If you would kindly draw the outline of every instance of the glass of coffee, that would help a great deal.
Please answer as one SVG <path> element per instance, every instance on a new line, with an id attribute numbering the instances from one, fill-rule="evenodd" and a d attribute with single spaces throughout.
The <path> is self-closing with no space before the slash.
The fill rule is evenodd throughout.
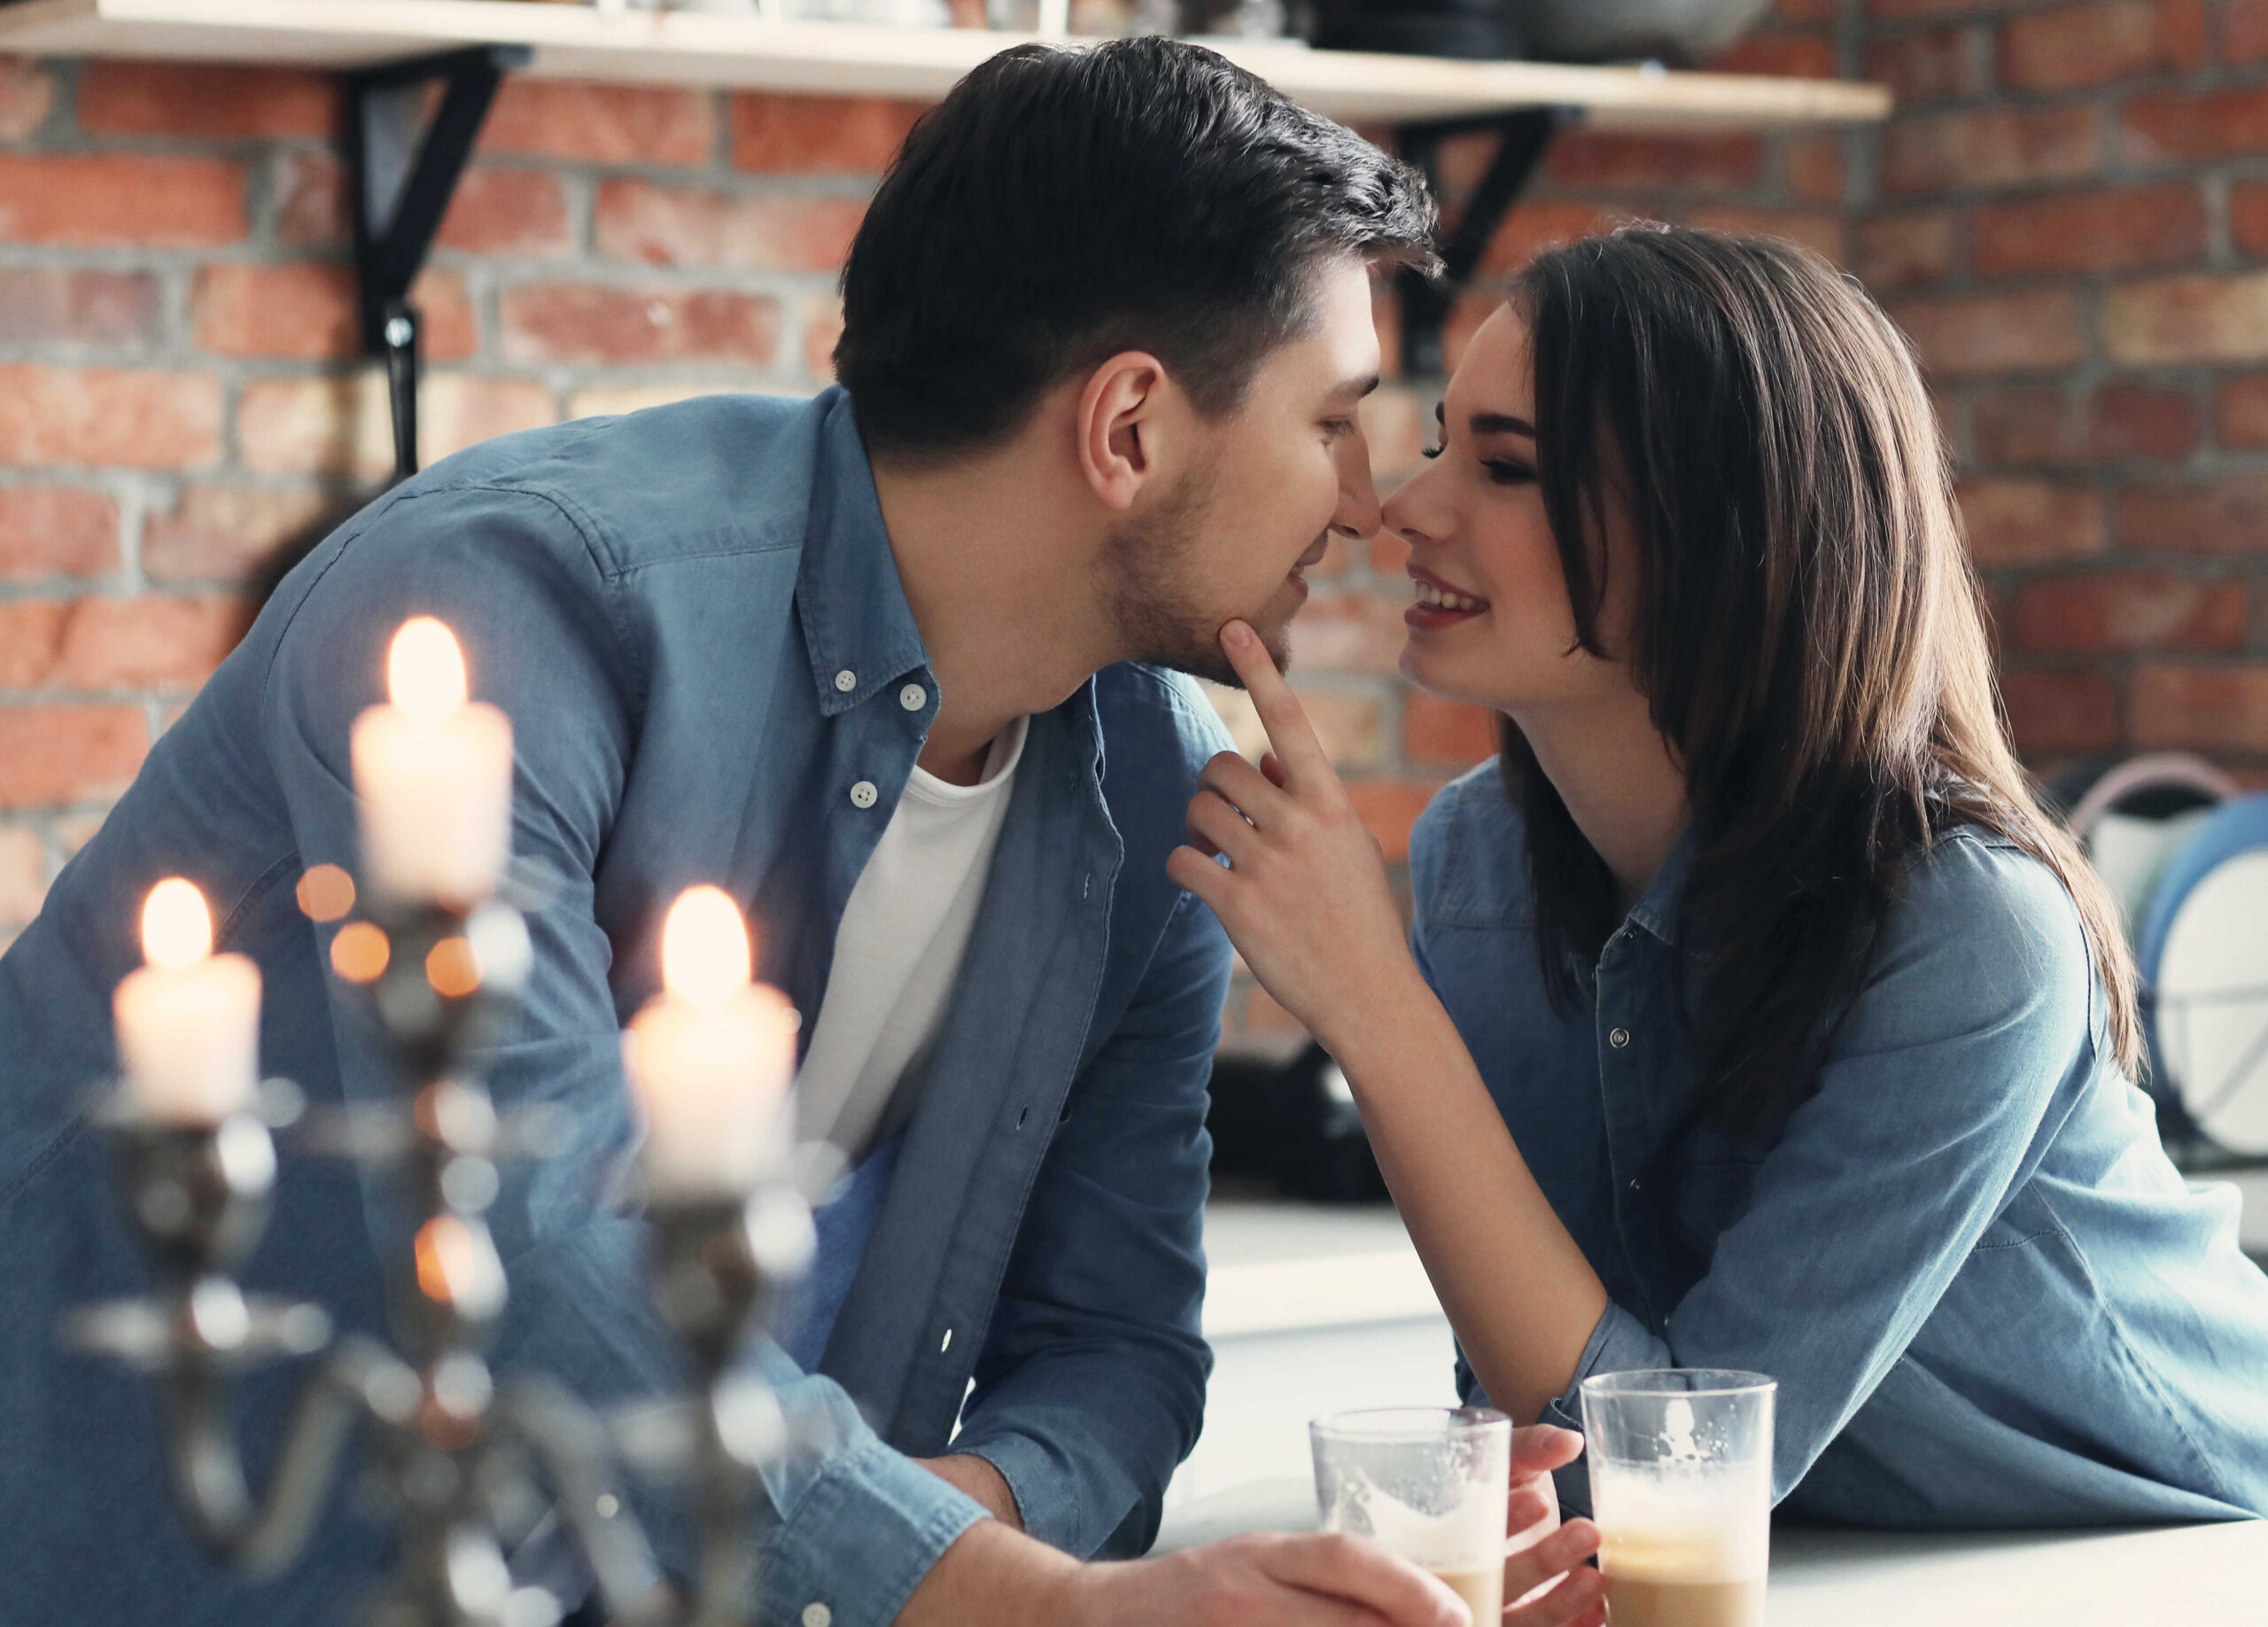
<path id="1" fill-rule="evenodd" d="M 1599 1557 L 1612 1627 L 1763 1627 L 1768 1562 L 1775 1381 L 1761 1374 L 1725 1369 L 1616 1372 L 1587 1379 L 1581 1387 L 1593 1517 L 1602 1534 Z"/>
<path id="2" fill-rule="evenodd" d="M 1486 1408 L 1405 1407 L 1363 1410 L 1326 1415 L 1311 1421 L 1310 1432 L 1323 1530 L 1363 1536 L 1437 1576 L 1466 1602 L 1475 1623 L 1495 1624 L 1502 1615 L 1511 1455 L 1511 1421 L 1503 1413 Z"/>

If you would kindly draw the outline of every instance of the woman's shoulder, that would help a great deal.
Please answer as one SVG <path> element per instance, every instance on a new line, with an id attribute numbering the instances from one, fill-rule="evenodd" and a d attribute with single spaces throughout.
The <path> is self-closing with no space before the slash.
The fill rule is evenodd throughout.
<path id="1" fill-rule="evenodd" d="M 1966 824 L 1943 833 L 1915 858 L 1891 893 L 1867 977 L 1868 991 L 1898 991 L 1899 1026 L 1928 1017 L 1933 1023 L 1989 1024 L 2018 1019 L 2083 1033 L 2093 1028 L 2100 1002 L 2093 959 L 2076 903 L 2062 879 L 2049 864 L 2009 837 Z M 1853 1016 L 1864 1025 L 1870 1003 L 1863 993 Z"/>
<path id="2" fill-rule="evenodd" d="M 1521 814 L 1506 790 L 1497 759 L 1493 757 L 1443 787 L 1423 811 L 1412 829 L 1410 860 L 1414 907 L 1422 921 L 1444 924 L 1500 925 L 1524 921 L 1530 916 L 1525 829 Z"/>

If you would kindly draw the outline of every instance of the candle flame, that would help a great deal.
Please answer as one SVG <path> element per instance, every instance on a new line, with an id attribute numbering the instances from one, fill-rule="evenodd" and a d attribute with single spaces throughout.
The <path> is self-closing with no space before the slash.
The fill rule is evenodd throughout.
<path id="1" fill-rule="evenodd" d="M 142 938 L 145 960 L 152 966 L 178 970 L 206 959 L 212 952 L 213 936 L 209 910 L 199 891 L 189 881 L 175 876 L 160 882 L 149 893 L 141 919 Z"/>
<path id="2" fill-rule="evenodd" d="M 389 693 L 393 705 L 411 716 L 428 720 L 444 718 L 465 705 L 470 690 L 462 650 L 447 626 L 432 617 L 420 616 L 408 619 L 396 634 L 390 649 L 388 666 Z"/>
<path id="3" fill-rule="evenodd" d="M 698 1002 L 722 1000 L 750 984 L 752 974 L 752 954 L 749 936 L 738 907 L 727 894 L 717 887 L 699 884 L 684 891 L 671 907 L 664 926 L 662 953 L 664 986 L 673 997 Z"/>

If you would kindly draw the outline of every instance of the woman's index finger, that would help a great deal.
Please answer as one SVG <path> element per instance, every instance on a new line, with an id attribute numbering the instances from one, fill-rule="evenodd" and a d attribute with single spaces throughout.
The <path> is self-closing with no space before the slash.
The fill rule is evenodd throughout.
<path id="1" fill-rule="evenodd" d="M 1257 634 L 1242 620 L 1230 620 L 1221 631 L 1221 644 L 1231 664 L 1243 683 L 1276 753 L 1292 777 L 1297 778 L 1316 768 L 1328 769 L 1328 759 L 1300 703 Z"/>

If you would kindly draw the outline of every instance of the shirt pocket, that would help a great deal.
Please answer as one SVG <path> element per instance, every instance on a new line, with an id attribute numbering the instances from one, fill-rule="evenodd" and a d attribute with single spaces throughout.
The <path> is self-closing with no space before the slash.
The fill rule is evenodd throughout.
<path id="1" fill-rule="evenodd" d="M 1715 1150 L 1677 1161 L 1672 1170 L 1667 1218 L 1673 1233 L 1705 1269 L 1713 1257 L 1717 1238 L 1747 1211 L 1762 1158 Z"/>

